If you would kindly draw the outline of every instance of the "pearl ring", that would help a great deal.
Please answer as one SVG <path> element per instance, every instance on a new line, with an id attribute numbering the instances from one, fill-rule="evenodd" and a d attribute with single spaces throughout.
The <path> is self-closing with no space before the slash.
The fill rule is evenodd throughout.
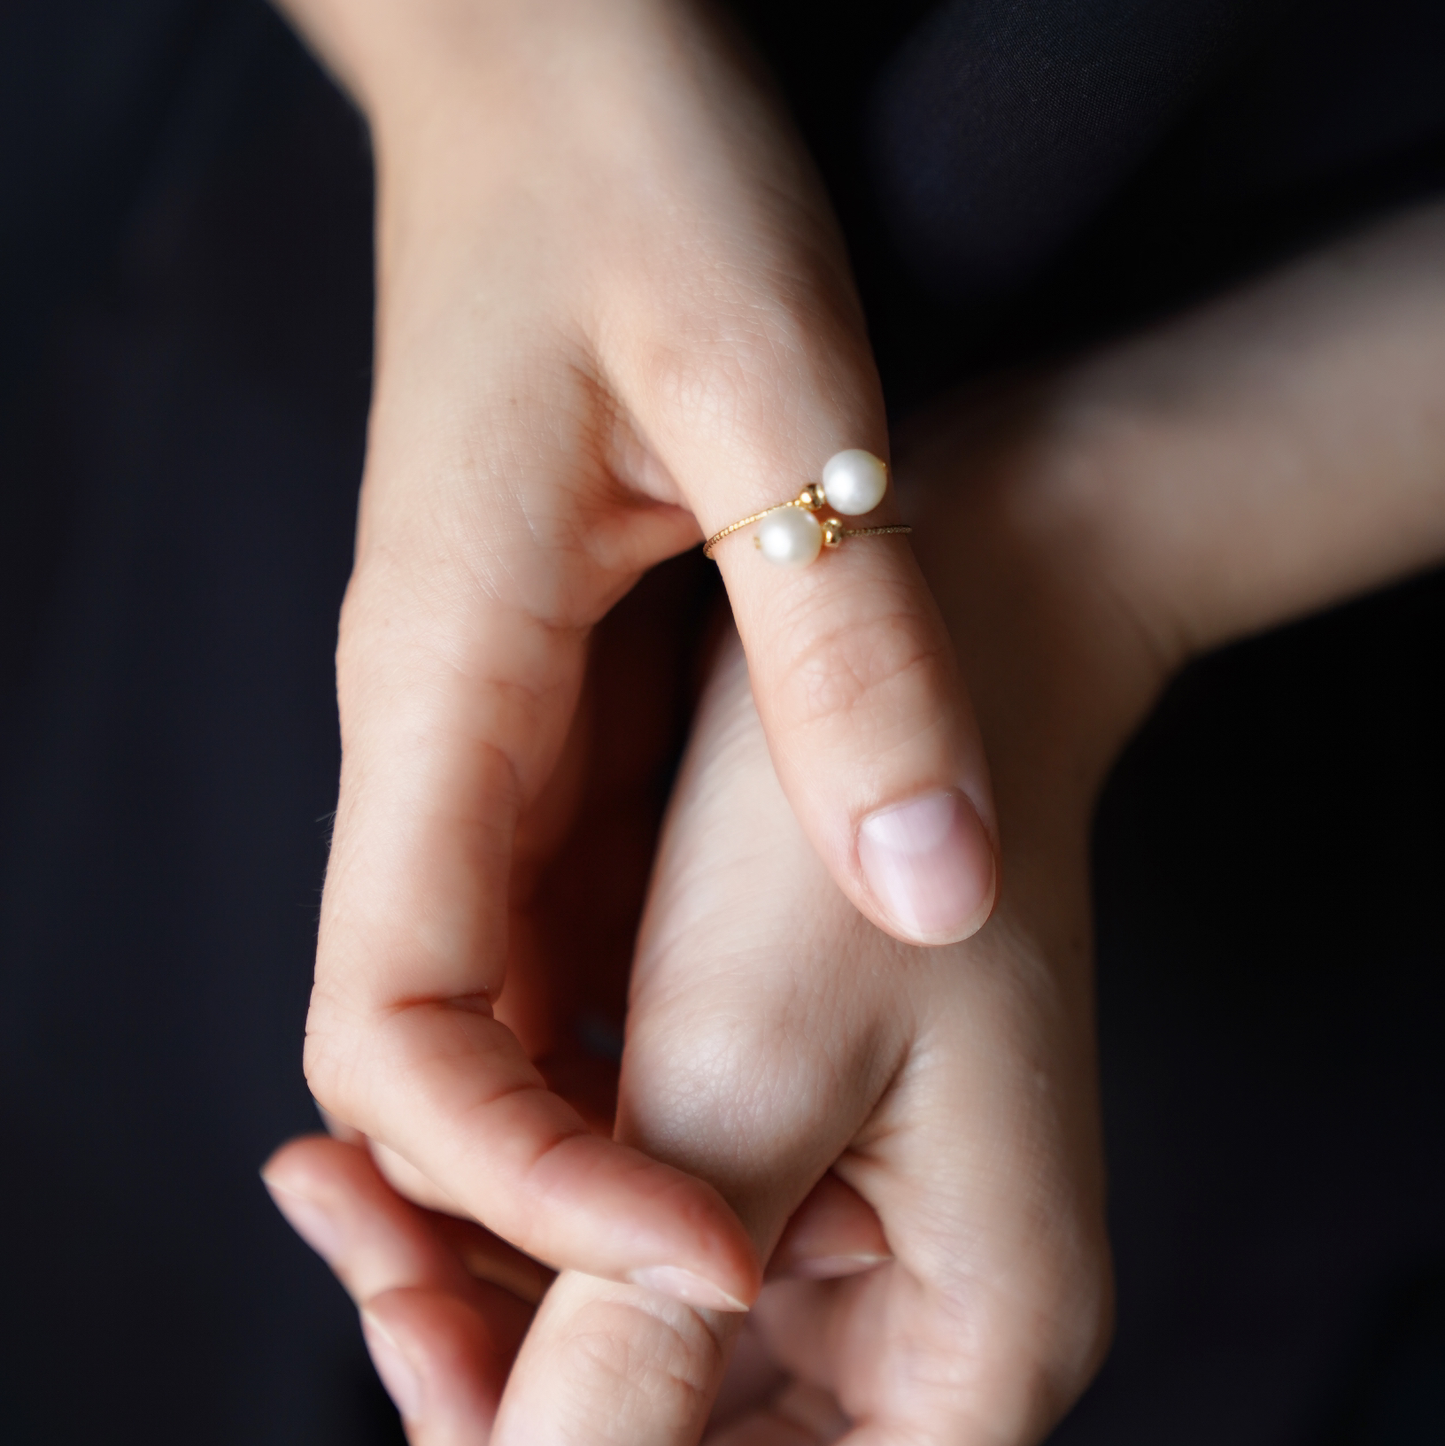
<path id="1" fill-rule="evenodd" d="M 827 507 L 846 516 L 857 516 L 874 510 L 882 500 L 888 485 L 888 467 L 881 459 L 862 449 L 850 449 L 837 453 L 824 465 L 821 482 L 808 484 L 796 498 L 741 519 L 713 534 L 704 545 L 704 555 L 711 559 L 718 542 L 754 523 L 761 523 L 754 537 L 754 544 L 768 560 L 784 567 L 800 568 L 814 562 L 823 548 L 836 548 L 845 538 L 910 533 L 912 529 L 905 525 L 847 528 L 836 515 L 821 521 L 814 515 Z"/>

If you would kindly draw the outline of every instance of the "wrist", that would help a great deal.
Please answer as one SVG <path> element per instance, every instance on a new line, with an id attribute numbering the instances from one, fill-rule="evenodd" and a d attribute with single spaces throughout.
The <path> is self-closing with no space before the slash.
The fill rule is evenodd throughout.
<path id="1" fill-rule="evenodd" d="M 663 33 L 684 12 L 662 0 L 610 0 L 604 7 L 587 0 L 276 0 L 299 31 L 366 115 L 379 151 L 415 150 L 417 135 L 433 128 L 437 117 L 463 116 L 493 127 L 499 140 L 512 145 L 532 127 L 573 109 L 582 93 L 608 87 L 609 76 L 625 76 L 629 61 L 646 50 L 649 36 Z"/>

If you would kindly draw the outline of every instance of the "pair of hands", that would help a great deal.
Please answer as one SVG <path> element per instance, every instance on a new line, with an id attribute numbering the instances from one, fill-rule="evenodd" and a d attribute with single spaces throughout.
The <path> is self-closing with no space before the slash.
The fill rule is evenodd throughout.
<path id="1" fill-rule="evenodd" d="M 881 397 L 844 254 L 819 188 L 768 99 L 716 27 L 672 0 L 419 0 L 293 0 L 292 13 L 368 112 L 377 155 L 379 279 L 375 387 L 355 568 L 343 611 L 338 661 L 343 767 L 305 1059 L 312 1090 L 333 1116 L 367 1135 L 390 1177 L 423 1198 L 447 1201 L 537 1257 L 722 1308 L 750 1304 L 761 1279 L 756 1245 L 715 1189 L 598 1133 L 533 1063 L 556 1048 L 558 1021 L 523 1005 L 521 980 L 538 977 L 531 880 L 570 816 L 581 695 L 592 629 L 647 569 L 730 520 L 792 496 L 828 455 L 851 445 L 886 449 Z M 736 544 L 720 553 L 774 761 L 804 833 L 853 905 L 899 937 L 937 944 L 973 933 L 990 911 L 996 883 L 993 813 L 980 742 L 943 624 L 907 547 L 891 541 L 851 546 L 803 573 L 772 570 Z"/>
<path id="2" fill-rule="evenodd" d="M 617 1138 L 718 1188 L 773 1276 L 748 1318 L 679 1304 L 652 1291 L 570 1271 L 553 1284 L 522 1345 L 541 1276 L 492 1236 L 400 1201 L 359 1146 L 319 1138 L 289 1145 L 266 1170 L 279 1204 L 335 1267 L 366 1312 L 370 1345 L 418 1444 L 470 1441 L 696 1441 L 717 1395 L 729 1347 L 737 1346 L 715 1426 L 737 1442 L 835 1438 L 850 1418 L 868 1422 L 879 1439 L 1022 1441 L 1038 1436 L 1088 1377 L 1107 1331 L 1108 1291 L 1089 1036 L 1083 805 L 1063 837 L 1020 838 L 999 918 L 972 942 L 947 948 L 904 947 L 866 922 L 832 884 L 800 830 L 775 778 L 735 640 L 717 657 L 675 793 L 636 953 L 616 1117 Z M 638 681 L 613 653 L 635 656 L 634 611 L 656 641 L 658 609 L 676 600 L 667 577 L 640 592 L 598 636 L 589 709 L 599 784 L 625 790 L 637 775 L 618 721 L 638 727 Z M 557 919 L 558 891 L 615 866 L 623 840 L 597 829 L 634 826 L 584 795 L 570 840 L 538 885 L 546 916 Z M 587 953 L 586 981 L 565 978 L 580 938 L 544 956 L 554 973 L 553 1014 L 567 1016 L 586 986 L 597 1009 L 598 969 Z M 1032 695 L 1050 682 L 1040 671 L 994 721 L 1005 734 L 1056 700 Z M 976 536 L 964 560 L 986 561 L 985 533 L 964 516 L 944 518 L 949 534 Z M 583 1072 L 550 1049 L 539 1056 L 550 1079 L 576 1088 Z M 1059 783 L 1052 772 L 1025 778 L 1030 790 Z M 605 1099 L 582 1104 L 612 1126 Z M 534 988 L 541 961 L 534 958 L 522 994 Z M 498 1013 L 516 1007 L 510 981 Z"/>
<path id="3" fill-rule="evenodd" d="M 569 755 L 593 628 L 647 569 L 731 520 L 791 497 L 829 455 L 850 445 L 886 450 L 882 401 L 842 249 L 818 187 L 770 104 L 715 29 L 671 0 L 421 0 L 294 0 L 293 11 L 369 113 L 379 192 L 377 370 L 354 573 L 343 611 L 338 662 L 343 768 L 307 1043 L 307 1078 L 325 1108 L 372 1139 L 392 1179 L 448 1200 L 536 1257 L 716 1306 L 749 1304 L 760 1285 L 757 1248 L 715 1189 L 599 1134 L 533 1065 L 551 1046 L 495 1002 L 536 967 L 526 907 L 536 860 L 548 857 L 569 811 Z M 996 877 L 993 811 L 980 742 L 943 624 L 908 548 L 892 540 L 852 545 L 802 573 L 767 568 L 746 545 L 719 552 L 776 769 L 802 828 L 840 889 L 865 916 L 902 938 L 939 944 L 974 932 L 991 909 Z M 911 805 L 936 826 L 922 849 L 904 819 Z"/>
<path id="4" fill-rule="evenodd" d="M 372 115 L 381 178 L 378 382 L 358 555 L 339 656 L 346 761 L 307 1058 L 317 1096 L 372 1148 L 320 1140 L 290 1146 L 267 1169 L 279 1201 L 365 1305 L 372 1348 L 419 1442 L 496 1441 L 691 1441 L 702 1430 L 731 1339 L 769 1253 L 786 1274 L 758 1299 L 730 1395 L 737 1440 L 831 1439 L 856 1419 L 856 1440 L 1023 1441 L 1038 1437 L 1088 1377 L 1107 1328 L 1107 1286 L 1089 1024 L 1086 826 L 1093 795 L 1112 755 L 1184 653 L 1426 560 L 1440 539 L 1429 426 L 1409 445 L 1358 401 L 1379 375 L 1358 365 L 1366 330 L 1393 376 L 1417 383 L 1439 337 L 1368 280 L 1405 271 L 1438 303 L 1429 219 L 1370 267 L 1285 278 L 1269 292 L 923 429 L 915 454 L 921 549 L 954 642 L 898 543 L 859 544 L 800 576 L 769 575 L 745 549 L 722 558 L 758 704 L 753 712 L 735 653 L 719 663 L 668 826 L 634 972 L 614 1143 L 606 1082 L 572 1045 L 578 1023 L 617 1017 L 616 971 L 548 930 L 587 815 L 587 725 L 604 717 L 603 683 L 579 715 L 589 630 L 646 566 L 776 494 L 843 444 L 882 446 L 876 383 L 827 213 L 755 88 L 689 15 L 655 6 L 491 5 L 294 5 Z M 951 919 L 929 921 L 868 878 L 857 832 L 870 811 L 939 791 L 957 799 Z M 936 939 L 968 933 L 989 906 L 992 806 L 953 659 L 956 646 L 975 689 L 997 781 L 1009 892 L 991 929 L 970 942 L 920 951 L 878 932 Z M 1358 485 L 1386 459 L 1402 482 L 1383 517 L 1361 516 Z M 582 854 L 627 872 L 647 809 L 612 824 L 634 843 Z M 565 1271 L 519 1347 L 544 1275 L 496 1236 Z M 495 1235 L 403 1202 L 374 1169 L 416 1201 L 485 1222 Z M 1346 443 L 1311 456 L 1323 422 Z M 1390 417 L 1420 397 L 1391 393 Z"/>

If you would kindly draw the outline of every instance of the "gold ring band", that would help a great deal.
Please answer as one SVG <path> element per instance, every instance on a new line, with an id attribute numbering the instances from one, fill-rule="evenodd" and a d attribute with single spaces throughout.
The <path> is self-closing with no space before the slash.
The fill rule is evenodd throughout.
<path id="1" fill-rule="evenodd" d="M 710 536 L 703 545 L 703 555 L 711 560 L 715 546 L 727 537 L 785 508 L 803 508 L 809 511 L 819 511 L 823 504 L 821 500 L 812 501 L 814 486 L 810 484 L 796 499 L 764 509 L 732 523 Z"/>
<path id="2" fill-rule="evenodd" d="M 731 535 L 771 516 L 789 509 L 796 509 L 812 513 L 822 510 L 827 503 L 820 484 L 810 484 L 794 499 L 765 509 L 738 520 L 719 530 L 707 539 L 703 547 L 704 556 L 712 560 L 717 545 Z M 838 517 L 829 517 L 821 523 L 822 547 L 834 548 L 847 538 L 889 535 L 907 535 L 913 531 L 910 525 L 886 525 L 856 528 L 846 527 Z M 761 545 L 759 539 L 755 538 L 755 545 Z"/>
<path id="3" fill-rule="evenodd" d="M 810 565 L 824 549 L 833 549 L 849 538 L 911 533 L 906 524 L 848 528 L 841 517 L 858 517 L 873 511 L 882 503 L 890 481 L 887 464 L 878 456 L 857 447 L 834 454 L 823 467 L 820 480 L 807 485 L 795 498 L 740 519 L 714 533 L 704 544 L 704 555 L 713 559 L 716 547 L 731 534 L 760 523 L 753 542 L 770 563 L 791 568 Z M 817 517 L 825 508 L 836 515 Z"/>

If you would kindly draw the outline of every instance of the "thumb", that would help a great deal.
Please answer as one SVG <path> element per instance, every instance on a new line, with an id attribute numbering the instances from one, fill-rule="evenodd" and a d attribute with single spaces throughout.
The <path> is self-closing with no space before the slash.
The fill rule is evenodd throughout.
<path id="1" fill-rule="evenodd" d="M 806 485 L 820 484 L 819 510 L 790 506 L 730 533 L 710 548 L 726 583 L 775 771 L 805 833 L 843 893 L 871 921 L 906 942 L 935 945 L 963 940 L 979 928 L 991 912 L 997 885 L 994 814 L 986 763 L 972 709 L 948 634 L 904 535 L 844 536 L 837 546 L 818 545 L 830 520 L 849 530 L 882 528 L 902 521 L 886 469 L 886 422 L 879 384 L 863 328 L 844 305 L 793 308 L 754 299 L 746 322 L 688 356 L 685 374 L 662 388 L 673 404 L 643 421 L 708 537 L 744 518 L 795 500 Z M 678 396 L 705 398 L 695 408 L 676 408 Z"/>

